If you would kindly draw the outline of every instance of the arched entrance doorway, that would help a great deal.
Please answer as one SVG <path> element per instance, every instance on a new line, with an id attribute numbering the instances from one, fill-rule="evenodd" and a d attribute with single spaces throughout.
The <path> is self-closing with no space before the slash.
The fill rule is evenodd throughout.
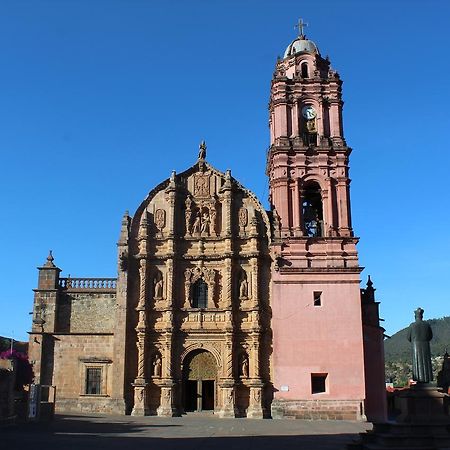
<path id="1" fill-rule="evenodd" d="M 201 411 L 214 410 L 216 403 L 217 369 L 217 365 L 214 356 L 209 352 L 201 349 L 190 352 L 185 358 L 183 362 L 183 404 L 185 412 L 194 411 Z"/>

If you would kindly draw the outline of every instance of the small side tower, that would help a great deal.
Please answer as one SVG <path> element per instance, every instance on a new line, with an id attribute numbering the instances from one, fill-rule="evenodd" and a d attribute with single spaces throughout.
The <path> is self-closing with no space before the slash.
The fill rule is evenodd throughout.
<path id="1" fill-rule="evenodd" d="M 351 152 L 343 136 L 341 82 L 338 73 L 331 68 L 329 59 L 322 57 L 316 44 L 305 37 L 301 21 L 300 34 L 287 48 L 283 58 L 277 61 L 270 94 L 270 145 L 267 164 L 274 231 L 272 283 L 274 398 L 272 410 L 273 417 L 294 416 L 302 418 L 365 419 L 365 401 L 366 395 L 361 297 L 359 283 L 362 269 L 359 265 L 356 245 L 358 241 L 352 230 L 350 204 L 349 156 Z"/>

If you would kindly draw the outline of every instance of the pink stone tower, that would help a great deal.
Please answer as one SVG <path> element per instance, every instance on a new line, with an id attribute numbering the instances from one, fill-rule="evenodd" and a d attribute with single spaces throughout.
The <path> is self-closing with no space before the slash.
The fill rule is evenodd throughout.
<path id="1" fill-rule="evenodd" d="M 306 418 L 338 418 L 384 420 L 383 341 L 383 329 L 379 327 L 377 302 L 375 323 L 370 326 L 374 361 L 368 363 L 376 373 L 372 378 L 365 364 L 363 308 L 359 283 L 362 269 L 359 265 L 356 245 L 359 239 L 353 234 L 350 205 L 349 157 L 351 151 L 344 140 L 342 117 L 342 82 L 337 72 L 331 68 L 329 59 L 322 57 L 315 43 L 307 39 L 300 21 L 299 35 L 287 48 L 282 59 L 278 59 L 272 81 L 269 107 L 270 141 L 267 168 L 270 184 L 270 203 L 272 208 L 275 240 L 273 245 L 274 267 L 272 273 L 272 302 L 274 393 L 272 417 L 291 416 Z M 366 391 L 369 389 L 374 400 L 368 405 Z"/>

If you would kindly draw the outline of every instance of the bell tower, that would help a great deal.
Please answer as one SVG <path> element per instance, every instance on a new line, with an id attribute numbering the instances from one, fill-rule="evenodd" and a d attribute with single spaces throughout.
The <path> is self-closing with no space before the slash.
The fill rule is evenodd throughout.
<path id="1" fill-rule="evenodd" d="M 351 222 L 349 164 L 350 149 L 344 138 L 342 116 L 342 81 L 327 57 L 322 57 L 316 44 L 307 38 L 303 31 L 304 23 L 299 21 L 299 35 L 287 48 L 282 59 L 278 59 L 272 81 L 269 106 L 270 144 L 267 166 L 270 188 L 270 200 L 274 227 L 272 285 L 274 396 L 272 407 L 272 417 L 291 416 L 306 418 L 333 418 L 364 419 L 366 394 L 361 296 L 359 284 L 362 269 L 359 265 L 356 245 L 359 239 L 354 236 Z"/>

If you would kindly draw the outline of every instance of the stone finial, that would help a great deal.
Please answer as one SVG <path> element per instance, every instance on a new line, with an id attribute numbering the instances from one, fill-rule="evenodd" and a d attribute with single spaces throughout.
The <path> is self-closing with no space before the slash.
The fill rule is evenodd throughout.
<path id="1" fill-rule="evenodd" d="M 125 245 L 128 241 L 129 228 L 130 224 L 130 219 L 129 212 L 130 211 L 126 210 L 123 215 L 121 223 L 121 227 L 118 245 Z"/>
<path id="2" fill-rule="evenodd" d="M 199 146 L 199 150 L 198 157 L 199 160 L 205 160 L 206 158 L 206 152 L 207 148 L 206 143 L 204 140 L 202 140 Z"/>
<path id="3" fill-rule="evenodd" d="M 364 290 L 365 297 L 365 301 L 370 302 L 374 302 L 375 300 L 375 288 L 373 288 L 373 283 L 369 274 L 368 276 L 368 280 L 366 284 L 366 288 Z"/>
<path id="4" fill-rule="evenodd" d="M 49 255 L 47 256 L 46 263 L 45 262 L 44 267 L 56 267 L 54 263 L 53 264 L 54 258 L 52 254 L 52 250 L 49 250 Z"/>

